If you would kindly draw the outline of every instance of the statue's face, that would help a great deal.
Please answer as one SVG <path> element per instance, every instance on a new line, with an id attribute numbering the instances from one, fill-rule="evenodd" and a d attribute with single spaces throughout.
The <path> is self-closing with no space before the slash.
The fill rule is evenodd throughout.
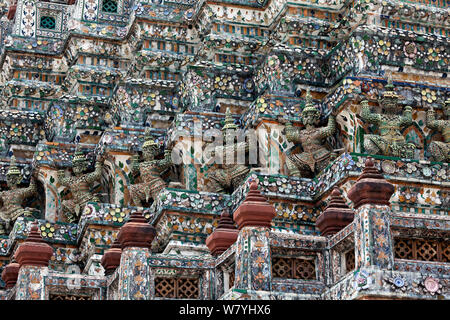
<path id="1" fill-rule="evenodd" d="M 77 163 L 73 164 L 73 171 L 76 176 L 77 176 L 81 175 L 84 171 L 86 167 L 85 163 L 83 162 L 75 162 Z"/>
<path id="2" fill-rule="evenodd" d="M 155 146 L 150 146 L 143 148 L 142 153 L 143 151 L 143 157 L 145 161 L 150 161 L 154 159 L 157 153 L 157 149 L 158 150 Z"/>
<path id="3" fill-rule="evenodd" d="M 319 119 L 319 113 L 314 111 L 306 111 L 308 112 L 303 112 L 302 116 L 303 118 L 303 123 L 306 125 L 315 125 L 318 123 Z"/>
<path id="4" fill-rule="evenodd" d="M 17 185 L 19 185 L 22 179 L 23 178 L 19 175 L 13 174 L 11 175 L 7 175 L 7 184 L 10 189 L 13 189 L 17 187 Z"/>

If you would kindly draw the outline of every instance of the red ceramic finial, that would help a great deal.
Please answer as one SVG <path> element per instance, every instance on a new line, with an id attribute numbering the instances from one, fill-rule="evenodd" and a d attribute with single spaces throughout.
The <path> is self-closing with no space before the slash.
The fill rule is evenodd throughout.
<path id="1" fill-rule="evenodd" d="M 258 202 L 267 202 L 267 199 L 263 196 L 258 188 L 258 182 L 255 178 L 254 180 L 252 180 L 250 184 L 250 188 L 245 200 L 243 201 L 245 202 L 249 201 Z"/>
<path id="2" fill-rule="evenodd" d="M 112 248 L 119 248 L 119 249 L 121 248 L 120 243 L 117 238 L 116 238 L 113 243 L 111 247 Z"/>
<path id="3" fill-rule="evenodd" d="M 132 213 L 131 214 L 129 218 L 128 222 L 143 223 L 147 223 L 146 219 L 145 218 L 141 212 L 136 211 Z"/>
<path id="4" fill-rule="evenodd" d="M 17 3 L 14 3 L 10 5 L 7 15 L 7 18 L 10 20 L 14 19 L 17 8 Z"/>
<path id="5" fill-rule="evenodd" d="M 395 190 L 393 185 L 384 179 L 383 175 L 380 172 L 375 166 L 373 159 L 370 156 L 365 163 L 365 167 L 362 173 L 348 193 L 348 197 L 354 204 L 355 209 L 364 204 L 381 205 L 390 205 L 390 198 Z"/>
<path id="6" fill-rule="evenodd" d="M 341 193 L 339 189 L 340 188 L 335 187 L 332 192 L 331 195 L 335 197 L 337 197 L 341 195 Z"/>
<path id="7" fill-rule="evenodd" d="M 143 216 L 141 212 L 136 211 L 130 215 L 128 222 L 123 225 L 120 229 L 119 233 L 117 237 L 120 243 L 122 250 L 129 247 L 151 248 L 151 243 L 156 234 L 156 229 L 147 222 Z"/>
<path id="8" fill-rule="evenodd" d="M 249 191 L 244 201 L 237 209 L 233 214 L 234 220 L 238 224 L 239 230 L 246 226 L 257 227 L 271 227 L 271 223 L 272 219 L 276 216 L 275 208 L 268 202 L 266 197 L 262 195 L 260 190 L 258 188 L 258 183 L 255 178 L 255 180 L 251 181 Z"/>
<path id="9" fill-rule="evenodd" d="M 20 266 L 17 262 L 12 262 L 5 266 L 5 267 L 2 273 L 1 278 L 2 278 L 6 285 L 6 289 L 9 289 L 15 286 L 18 277 Z"/>
<path id="10" fill-rule="evenodd" d="M 224 229 L 236 229 L 235 225 L 230 214 L 229 214 L 228 210 L 224 209 L 222 213 L 217 228 Z"/>
<path id="11" fill-rule="evenodd" d="M 345 201 L 342 196 L 342 194 L 339 188 L 335 187 L 332 192 L 330 197 L 330 201 L 327 207 L 328 208 L 349 208 L 349 207 L 345 202 Z"/>
<path id="12" fill-rule="evenodd" d="M 44 267 L 47 267 L 50 259 L 53 254 L 53 248 L 44 241 L 41 236 L 39 232 L 37 223 L 35 222 L 32 226 L 28 236 L 24 243 L 19 246 L 15 253 L 15 258 L 21 267 L 25 265 Z"/>
<path id="13" fill-rule="evenodd" d="M 330 201 L 328 205 L 325 209 L 323 213 L 319 216 L 316 222 L 316 225 L 320 231 L 322 236 L 327 236 L 332 235 L 343 229 L 346 226 L 353 221 L 354 216 L 353 212 L 345 202 L 344 198 L 342 197 L 341 192 L 336 186 L 332 192 L 330 196 Z"/>
<path id="14" fill-rule="evenodd" d="M 31 227 L 30 231 L 26 240 L 26 242 L 45 243 L 39 231 L 38 225 L 37 222 L 34 222 Z"/>
<path id="15" fill-rule="evenodd" d="M 380 172 L 375 166 L 375 165 L 374 161 L 372 157 L 368 157 L 365 162 L 365 168 L 364 168 L 362 173 L 358 179 L 359 180 L 367 178 L 380 179 L 384 179 L 382 174 Z"/>
<path id="16" fill-rule="evenodd" d="M 235 226 L 233 221 L 228 211 L 225 209 L 222 213 L 217 227 L 212 234 L 208 236 L 206 240 L 206 244 L 210 251 L 212 255 L 216 256 L 219 255 L 228 249 L 237 239 L 239 232 Z"/>
<path id="17" fill-rule="evenodd" d="M 117 268 L 120 264 L 121 256 L 122 252 L 120 244 L 117 237 L 111 247 L 104 254 L 101 260 L 102 265 L 105 270 L 105 275 L 109 275 L 113 273 Z"/>

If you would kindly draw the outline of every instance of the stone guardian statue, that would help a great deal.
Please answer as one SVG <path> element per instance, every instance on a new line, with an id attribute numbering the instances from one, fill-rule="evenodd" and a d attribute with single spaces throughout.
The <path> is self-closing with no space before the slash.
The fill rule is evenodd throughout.
<path id="1" fill-rule="evenodd" d="M 73 198 L 69 200 L 63 200 L 62 205 L 63 211 L 70 223 L 77 223 L 81 217 L 81 215 L 87 202 L 98 202 L 99 200 L 98 196 L 92 193 L 90 190 L 91 185 L 96 181 L 100 181 L 103 164 L 103 159 L 97 160 L 95 164 L 95 168 L 94 172 L 88 173 L 84 173 L 88 166 L 87 160 L 82 151 L 76 149 L 72 163 L 72 169 L 75 176 L 65 177 L 64 170 L 59 170 L 57 175 L 60 186 L 61 185 L 69 188 L 73 196 Z"/>
<path id="2" fill-rule="evenodd" d="M 225 163 L 221 164 L 208 175 L 209 180 L 206 191 L 217 193 L 224 193 L 229 191 L 233 191 L 240 186 L 250 171 L 249 167 L 243 164 L 235 163 L 226 163 L 226 157 L 228 153 L 235 155 L 239 152 L 247 152 L 249 148 L 248 142 L 237 142 L 230 145 L 216 147 L 216 149 L 213 153 L 213 156 L 217 152 L 223 152 Z M 225 114 L 225 123 L 222 129 L 222 134 L 225 141 L 232 141 L 238 127 L 235 123 L 228 107 Z M 233 161 L 237 159 L 233 157 Z M 227 138 L 229 134 L 231 136 Z"/>
<path id="3" fill-rule="evenodd" d="M 286 158 L 286 162 L 290 176 L 312 178 L 327 166 L 332 159 L 332 152 L 325 147 L 325 139 L 334 134 L 336 126 L 335 118 L 334 114 L 329 116 L 327 127 L 318 127 L 318 123 L 320 118 L 320 112 L 313 104 L 309 88 L 306 95 L 306 105 L 301 114 L 303 123 L 305 128 L 301 130 L 293 127 L 291 121 L 286 123 L 285 131 L 287 140 L 294 143 L 300 143 L 303 150 L 303 152 L 296 154 L 288 154 Z"/>
<path id="4" fill-rule="evenodd" d="M 431 159 L 434 161 L 443 162 L 450 162 L 450 99 L 445 102 L 443 108 L 444 114 L 448 120 L 435 120 L 435 112 L 432 108 L 427 111 L 426 120 L 426 126 L 429 128 L 439 132 L 443 135 L 445 141 L 432 141 L 428 149 L 431 155 Z"/>
<path id="5" fill-rule="evenodd" d="M 9 190 L 0 192 L 0 198 L 3 204 L 0 210 L 0 234 L 4 234 L 9 233 L 16 219 L 20 216 L 31 216 L 31 211 L 22 208 L 22 202 L 27 198 L 31 197 L 37 193 L 35 178 L 32 176 L 29 187 L 25 188 L 18 188 L 18 185 L 22 182 L 23 177 L 19 169 L 16 165 L 16 157 L 12 155 L 9 168 L 6 175 Z"/>
<path id="6" fill-rule="evenodd" d="M 142 152 L 143 160 L 139 163 L 139 156 L 132 156 L 131 169 L 133 174 L 140 174 L 141 180 L 143 182 L 131 185 L 129 188 L 131 198 L 135 206 L 142 207 L 142 201 L 149 201 L 150 199 L 155 200 L 160 191 L 166 187 L 166 182 L 161 178 L 161 174 L 172 165 L 171 150 L 165 150 L 163 159 L 155 159 L 159 152 L 159 146 L 153 139 L 150 133 L 150 130 L 146 130 L 145 137 L 145 141 L 142 146 Z"/>
<path id="7" fill-rule="evenodd" d="M 401 132 L 401 128 L 406 127 L 412 124 L 412 109 L 409 105 L 405 107 L 402 114 L 398 116 L 397 111 L 399 110 L 398 103 L 399 95 L 395 92 L 391 77 L 388 77 L 388 84 L 384 87 L 386 89 L 380 102 L 383 109 L 383 113 L 374 113 L 370 111 L 370 108 L 367 100 L 362 101 L 361 118 L 368 123 L 375 124 L 379 129 L 379 135 L 373 134 L 364 134 L 364 147 L 367 154 L 399 157 L 406 158 L 414 158 L 414 154 L 416 147 L 414 143 L 407 143 Z"/>

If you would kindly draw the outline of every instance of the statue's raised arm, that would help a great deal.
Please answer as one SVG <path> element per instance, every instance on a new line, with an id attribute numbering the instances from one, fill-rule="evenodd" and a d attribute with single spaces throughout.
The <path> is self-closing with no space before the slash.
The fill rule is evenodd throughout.
<path id="1" fill-rule="evenodd" d="M 412 114 L 412 107 L 410 106 L 405 106 L 401 120 L 400 125 L 401 127 L 408 126 L 413 123 Z"/>
<path id="2" fill-rule="evenodd" d="M 427 111 L 426 122 L 426 126 L 431 129 L 437 131 L 441 133 L 445 141 L 432 141 L 429 146 L 428 150 L 430 154 L 430 158 L 434 161 L 445 162 L 450 162 L 450 100 L 447 100 L 443 106 L 444 116 L 448 119 L 436 120 L 435 112 L 432 108 Z"/>
<path id="3" fill-rule="evenodd" d="M 431 129 L 441 132 L 444 129 L 446 122 L 445 120 L 437 120 L 436 117 L 435 110 L 432 108 L 431 108 L 427 111 L 426 116 L 426 126 Z"/>
<path id="4" fill-rule="evenodd" d="M 289 120 L 287 123 L 286 121 L 285 129 L 286 139 L 291 142 L 295 143 L 299 143 L 300 142 L 300 138 L 299 129 L 293 127 L 292 123 Z"/>
<path id="5" fill-rule="evenodd" d="M 166 149 L 164 152 L 164 158 L 160 160 L 159 160 L 158 164 L 162 171 L 168 168 L 173 165 L 171 153 L 172 153 L 172 150 L 170 149 Z"/>
<path id="6" fill-rule="evenodd" d="M 32 176 L 30 180 L 30 184 L 29 187 L 25 188 L 23 191 L 23 196 L 26 198 L 31 196 L 37 193 L 37 189 L 36 182 L 35 178 Z"/>
<path id="7" fill-rule="evenodd" d="M 362 102 L 361 100 L 361 117 L 363 120 L 372 124 L 379 124 L 381 121 L 381 115 L 376 113 L 372 113 L 370 109 L 369 104 L 367 100 L 363 100 Z"/>
<path id="8" fill-rule="evenodd" d="M 97 160 L 95 164 L 95 170 L 91 173 L 86 174 L 85 178 L 87 183 L 92 183 L 99 180 L 101 177 L 102 170 L 103 166 L 103 161 L 101 161 Z"/>
<path id="9" fill-rule="evenodd" d="M 322 128 L 321 127 L 320 134 L 322 138 L 326 138 L 333 135 L 335 133 L 336 127 L 336 120 L 334 115 L 332 114 L 331 113 L 328 119 L 328 123 L 326 127 Z"/>
<path id="10" fill-rule="evenodd" d="M 62 186 L 69 186 L 70 184 L 70 179 L 65 177 L 65 170 L 60 169 L 57 173 L 57 179 L 58 183 Z"/>

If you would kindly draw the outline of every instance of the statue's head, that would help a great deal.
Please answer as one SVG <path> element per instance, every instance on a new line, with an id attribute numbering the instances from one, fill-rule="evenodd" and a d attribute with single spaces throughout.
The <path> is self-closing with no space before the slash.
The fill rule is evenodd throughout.
<path id="1" fill-rule="evenodd" d="M 398 101 L 400 97 L 394 90 L 395 86 L 393 84 L 391 75 L 389 75 L 387 85 L 385 86 L 385 90 L 383 93 L 382 99 L 380 101 L 382 106 L 385 111 L 390 112 L 394 112 L 398 110 Z"/>
<path id="2" fill-rule="evenodd" d="M 75 176 L 79 176 L 87 169 L 88 165 L 87 161 L 83 152 L 77 148 L 77 150 L 75 152 L 74 157 L 72 161 L 72 169 Z"/>
<path id="3" fill-rule="evenodd" d="M 231 112 L 229 108 L 227 108 L 225 115 L 225 123 L 222 129 L 224 140 L 225 138 L 225 142 L 227 141 L 227 137 L 228 135 L 232 135 L 234 137 L 238 128 L 238 127 L 234 122 Z"/>
<path id="4" fill-rule="evenodd" d="M 314 106 L 310 92 L 308 88 L 306 95 L 306 103 L 305 107 L 302 112 L 302 117 L 304 126 L 305 125 L 317 125 L 320 119 L 320 111 Z"/>
<path id="5" fill-rule="evenodd" d="M 23 177 L 19 169 L 16 165 L 16 160 L 15 156 L 12 156 L 11 159 L 9 168 L 6 175 L 7 180 L 7 184 L 10 189 L 15 189 L 21 182 L 23 178 Z"/>
<path id="6" fill-rule="evenodd" d="M 147 128 L 145 132 L 145 140 L 142 146 L 143 157 L 145 161 L 148 161 L 153 160 L 158 153 L 159 152 L 159 148 L 158 143 L 155 142 L 152 135 L 151 134 L 149 128 Z"/>

